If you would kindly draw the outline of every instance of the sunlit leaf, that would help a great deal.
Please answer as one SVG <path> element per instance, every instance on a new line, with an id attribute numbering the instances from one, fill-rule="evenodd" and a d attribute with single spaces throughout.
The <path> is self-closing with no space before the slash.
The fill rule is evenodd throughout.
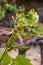
<path id="1" fill-rule="evenodd" d="M 29 59 L 27 59 L 24 57 L 20 55 L 18 55 L 15 60 L 14 59 L 12 65 L 32 65 Z"/>
<path id="2" fill-rule="evenodd" d="M 11 61 L 11 59 L 7 53 L 2 60 L 2 64 L 4 65 L 8 65 Z"/>

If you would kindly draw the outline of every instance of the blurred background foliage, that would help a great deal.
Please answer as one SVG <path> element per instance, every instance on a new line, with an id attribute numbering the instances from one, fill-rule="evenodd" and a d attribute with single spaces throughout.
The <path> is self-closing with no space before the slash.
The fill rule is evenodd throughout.
<path id="1" fill-rule="evenodd" d="M 23 13 L 24 12 L 26 15 L 28 11 L 29 10 L 33 8 L 37 11 L 37 8 L 41 6 L 42 7 L 40 4 L 37 4 L 37 3 L 43 2 L 43 0 L 27 0 L 27 1 L 26 0 L 0 0 L 0 21 L 1 23 L 0 23 L 0 26 L 9 26 L 9 27 L 12 27 L 13 26 L 13 23 L 11 23 L 13 21 L 11 19 L 12 14 L 15 17 L 15 13 L 19 12 L 20 13 L 22 12 Z M 41 22 L 43 18 L 41 19 Z M 33 2 L 35 2 L 34 4 Z M 38 2 L 36 3 L 36 2 Z M 36 4 L 35 3 L 36 3 Z M 37 5 L 37 6 L 36 6 Z M 39 5 L 40 5 L 40 6 Z M 25 9 L 26 9 L 26 10 Z M 41 18 L 41 17 L 40 17 Z"/>

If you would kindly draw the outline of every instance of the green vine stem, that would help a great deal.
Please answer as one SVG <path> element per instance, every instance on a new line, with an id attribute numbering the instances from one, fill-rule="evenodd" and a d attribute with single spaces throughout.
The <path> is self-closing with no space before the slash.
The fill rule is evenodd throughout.
<path id="1" fill-rule="evenodd" d="M 14 31 L 7 43 L 6 49 L 5 50 L 1 57 L 0 62 L 0 64 L 2 60 L 5 55 L 8 51 L 8 49 L 10 46 L 11 44 L 12 46 L 13 41 L 15 41 L 17 37 L 17 35 L 15 33 Z"/>

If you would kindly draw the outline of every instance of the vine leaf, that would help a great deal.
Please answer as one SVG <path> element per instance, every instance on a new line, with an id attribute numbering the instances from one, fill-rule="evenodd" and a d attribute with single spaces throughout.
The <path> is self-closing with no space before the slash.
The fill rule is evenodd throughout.
<path id="1" fill-rule="evenodd" d="M 11 61 L 11 59 L 7 53 L 2 60 L 2 64 L 4 65 L 8 65 Z"/>
<path id="2" fill-rule="evenodd" d="M 31 64 L 29 59 L 27 59 L 21 55 L 18 55 L 15 60 L 14 59 L 11 65 L 33 65 Z"/>

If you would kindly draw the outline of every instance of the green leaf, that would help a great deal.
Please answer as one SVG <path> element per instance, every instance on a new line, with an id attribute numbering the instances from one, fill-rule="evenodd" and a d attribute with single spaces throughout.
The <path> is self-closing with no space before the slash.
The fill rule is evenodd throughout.
<path id="1" fill-rule="evenodd" d="M 23 26 L 28 26 L 28 19 L 26 18 L 19 18 L 17 24 L 20 25 L 21 23 L 25 25 Z"/>
<path id="2" fill-rule="evenodd" d="M 33 65 L 31 64 L 29 59 L 27 59 L 21 55 L 18 55 L 15 60 L 14 59 L 12 65 Z"/>
<path id="3" fill-rule="evenodd" d="M 2 64 L 4 65 L 8 65 L 11 61 L 11 59 L 7 53 L 2 60 Z"/>
<path id="4" fill-rule="evenodd" d="M 17 12 L 17 9 L 15 5 L 14 6 L 10 4 L 5 4 L 4 8 L 6 11 L 7 12 Z"/>
<path id="5" fill-rule="evenodd" d="M 22 13 L 25 12 L 25 8 L 23 7 L 19 7 L 18 10 L 18 12 Z"/>
<path id="6" fill-rule="evenodd" d="M 0 22 L 5 15 L 5 12 L 1 7 L 0 5 Z"/>

